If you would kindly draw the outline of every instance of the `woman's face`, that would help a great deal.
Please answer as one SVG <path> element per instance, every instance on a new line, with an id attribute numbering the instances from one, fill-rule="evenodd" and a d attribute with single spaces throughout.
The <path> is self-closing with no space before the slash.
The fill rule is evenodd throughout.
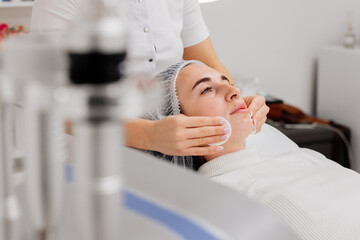
<path id="1" fill-rule="evenodd" d="M 244 141 L 247 136 L 251 133 L 253 126 L 252 121 L 249 116 L 249 112 L 246 105 L 240 95 L 240 89 L 231 85 L 225 76 L 213 69 L 209 67 L 197 64 L 191 64 L 181 70 L 178 76 L 176 84 L 177 93 L 182 113 L 188 116 L 221 116 L 227 119 L 230 123 L 232 127 L 232 135 L 230 139 L 233 142 Z"/>

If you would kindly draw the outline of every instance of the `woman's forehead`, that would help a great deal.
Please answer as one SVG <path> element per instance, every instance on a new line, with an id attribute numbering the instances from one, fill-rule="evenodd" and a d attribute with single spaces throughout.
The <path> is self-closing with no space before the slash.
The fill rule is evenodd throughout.
<path id="1" fill-rule="evenodd" d="M 179 78 L 181 79 L 183 78 L 187 80 L 191 83 L 194 81 L 198 80 L 198 78 L 201 78 L 205 76 L 213 73 L 217 73 L 215 70 L 207 66 L 198 64 L 190 64 L 182 69 L 179 74 Z"/>
<path id="2" fill-rule="evenodd" d="M 181 70 L 186 72 L 189 71 L 198 71 L 210 69 L 208 66 L 195 63 L 191 64 L 190 64 L 184 67 L 184 68 Z"/>
<path id="3" fill-rule="evenodd" d="M 213 69 L 207 66 L 198 64 L 192 64 L 183 68 L 180 72 L 176 81 L 176 88 L 178 92 L 178 95 L 187 94 L 188 92 L 192 92 L 195 83 L 201 79 L 207 77 L 211 79 L 216 78 L 217 75 L 221 75 L 220 73 Z"/>

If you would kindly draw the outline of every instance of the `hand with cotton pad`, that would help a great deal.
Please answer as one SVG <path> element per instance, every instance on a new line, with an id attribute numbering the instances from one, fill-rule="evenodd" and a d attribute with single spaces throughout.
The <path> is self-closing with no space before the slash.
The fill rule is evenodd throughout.
<path id="1" fill-rule="evenodd" d="M 220 142 L 211 144 L 207 144 L 210 146 L 220 146 L 227 142 L 231 135 L 232 131 L 231 125 L 228 120 L 223 117 L 219 116 L 217 117 L 220 118 L 225 121 L 224 127 L 225 125 L 226 129 L 230 129 L 229 130 L 224 136 L 226 137 L 226 139 Z"/>
<path id="2" fill-rule="evenodd" d="M 222 141 L 225 135 L 228 131 L 225 125 L 226 123 L 223 118 L 213 117 L 190 117 L 180 114 L 179 115 L 169 116 L 161 119 L 157 121 L 151 122 L 152 126 L 152 133 L 149 134 L 152 138 L 155 149 L 159 152 L 170 154 L 177 156 L 184 156 L 193 155 L 191 156 L 212 154 L 222 150 L 223 148 L 210 145 L 208 144 L 211 143 Z"/>
<path id="3" fill-rule="evenodd" d="M 229 139 L 232 133 L 232 130 L 231 125 L 228 120 L 223 117 L 219 116 L 217 117 L 220 118 L 225 121 L 224 127 L 225 125 L 226 129 L 229 129 L 228 133 L 225 134 L 226 139 L 220 142 L 215 143 L 211 144 L 207 144 L 210 146 L 220 146 L 227 142 Z M 251 114 L 249 114 L 249 117 L 253 124 L 253 129 L 252 134 L 254 135 L 256 132 L 256 124 L 255 124 Z"/>
<path id="4" fill-rule="evenodd" d="M 249 109 L 251 118 L 254 126 L 254 130 L 252 134 L 255 134 L 261 131 L 261 128 L 266 121 L 267 117 L 267 115 L 270 109 L 266 104 L 265 98 L 263 96 L 259 96 L 255 95 L 257 96 L 249 96 L 243 97 L 244 100 Z"/>

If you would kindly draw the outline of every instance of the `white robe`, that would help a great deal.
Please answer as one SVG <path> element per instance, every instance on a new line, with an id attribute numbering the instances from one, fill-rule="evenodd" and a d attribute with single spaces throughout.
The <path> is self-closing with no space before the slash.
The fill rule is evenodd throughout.
<path id="1" fill-rule="evenodd" d="M 259 201 L 273 210 L 279 215 L 291 226 L 301 239 L 314 240 L 360 240 L 360 174 L 345 168 L 332 161 L 327 159 L 322 155 L 311 150 L 300 148 L 276 129 L 266 126 L 263 132 L 258 138 L 252 137 L 246 142 L 249 149 L 228 154 L 212 160 L 200 167 L 199 173 L 215 181 L 235 189 Z M 261 148 L 260 154 L 255 149 Z"/>

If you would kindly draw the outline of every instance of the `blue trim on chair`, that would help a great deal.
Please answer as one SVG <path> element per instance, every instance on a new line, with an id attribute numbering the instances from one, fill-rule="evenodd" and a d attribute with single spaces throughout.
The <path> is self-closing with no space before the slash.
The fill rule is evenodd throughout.
<path id="1" fill-rule="evenodd" d="M 207 230 L 196 223 L 192 220 L 184 217 L 175 212 L 171 211 L 142 198 L 128 191 L 124 191 L 124 206 L 129 209 L 157 222 L 164 225 L 174 232 L 175 232 L 187 240 L 215 240 L 219 239 Z M 70 164 L 66 164 L 65 169 L 65 178 L 66 182 L 73 182 L 73 168 Z"/>
<path id="2" fill-rule="evenodd" d="M 68 164 L 65 164 L 65 181 L 68 182 L 73 182 L 73 169 L 72 165 Z"/>
<path id="3" fill-rule="evenodd" d="M 164 208 L 160 206 L 150 202 L 125 190 L 124 195 L 124 204 L 127 208 L 139 213 L 166 226 L 180 235 L 185 239 L 190 240 L 212 240 L 219 239 L 210 232 L 193 221 L 182 216 L 174 212 Z"/>

